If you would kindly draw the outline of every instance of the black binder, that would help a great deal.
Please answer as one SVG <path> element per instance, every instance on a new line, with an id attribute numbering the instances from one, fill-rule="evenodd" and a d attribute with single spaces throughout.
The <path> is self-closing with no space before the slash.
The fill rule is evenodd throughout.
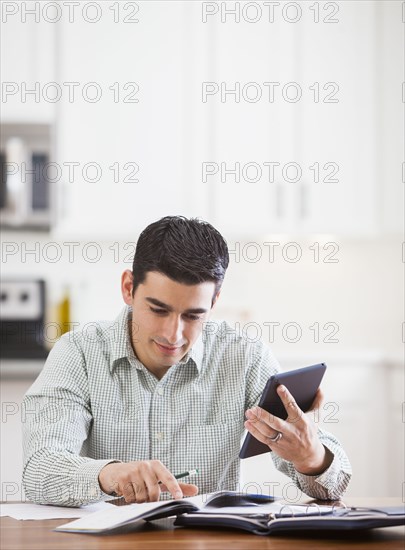
<path id="1" fill-rule="evenodd" d="M 194 500 L 181 499 L 136 506 L 128 506 L 122 498 L 113 502 L 118 506 L 111 506 L 111 510 L 102 510 L 57 527 L 55 531 L 87 533 L 106 533 L 130 529 L 140 521 L 152 521 L 169 517 L 176 517 L 174 525 L 180 527 L 214 527 L 233 528 L 259 535 L 268 535 L 281 532 L 324 530 L 333 531 L 370 529 L 378 527 L 405 525 L 405 512 L 404 505 L 395 507 L 357 508 L 349 508 L 340 502 L 334 506 L 311 504 L 284 504 L 271 496 L 229 491 L 220 491 L 209 496 L 203 506 Z"/>
<path id="2" fill-rule="evenodd" d="M 369 508 L 343 507 L 332 507 L 329 512 L 322 511 L 318 515 L 314 515 L 312 506 L 303 506 L 303 514 L 288 514 L 286 505 L 286 511 L 279 514 L 260 515 L 248 514 L 244 516 L 238 515 L 216 513 L 212 514 L 194 512 L 178 515 L 173 525 L 185 527 L 211 527 L 233 528 L 249 532 L 258 535 L 271 535 L 275 533 L 289 533 L 299 531 L 343 531 L 366 530 L 376 528 L 405 525 L 405 511 L 404 506 L 394 507 Z M 306 512 L 311 507 L 311 514 Z"/>

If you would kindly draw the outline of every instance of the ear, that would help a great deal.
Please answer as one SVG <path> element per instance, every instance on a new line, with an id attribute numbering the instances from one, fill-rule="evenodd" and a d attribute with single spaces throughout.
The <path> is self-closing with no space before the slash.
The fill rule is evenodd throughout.
<path id="1" fill-rule="evenodd" d="M 129 270 L 125 270 L 122 275 L 121 278 L 121 290 L 124 302 L 128 305 L 132 305 L 132 296 L 133 280 L 133 276 L 131 271 Z"/>

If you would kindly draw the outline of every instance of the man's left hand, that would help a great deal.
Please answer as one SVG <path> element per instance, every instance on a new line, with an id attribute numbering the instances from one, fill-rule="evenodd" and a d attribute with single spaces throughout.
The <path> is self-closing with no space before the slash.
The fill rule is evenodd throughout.
<path id="1" fill-rule="evenodd" d="M 287 419 L 283 420 L 257 406 L 247 410 L 245 428 L 257 439 L 268 446 L 282 458 L 293 463 L 296 470 L 301 473 L 308 475 L 318 475 L 324 472 L 332 463 L 333 455 L 327 448 L 323 446 L 318 436 L 316 425 L 310 417 L 310 413 L 319 408 L 324 396 L 319 388 L 316 394 L 315 399 L 309 411 L 305 413 L 299 408 L 293 397 L 284 385 L 280 385 L 276 390 L 288 414 Z M 270 441 L 280 434 L 277 441 Z"/>

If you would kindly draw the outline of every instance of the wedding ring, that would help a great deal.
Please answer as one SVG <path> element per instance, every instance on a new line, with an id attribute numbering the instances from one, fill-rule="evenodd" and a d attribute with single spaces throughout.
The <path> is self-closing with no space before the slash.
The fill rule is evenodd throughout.
<path id="1" fill-rule="evenodd" d="M 284 435 L 280 432 L 279 432 L 273 437 L 268 437 L 268 438 L 271 443 L 275 443 L 279 441 L 282 437 Z"/>

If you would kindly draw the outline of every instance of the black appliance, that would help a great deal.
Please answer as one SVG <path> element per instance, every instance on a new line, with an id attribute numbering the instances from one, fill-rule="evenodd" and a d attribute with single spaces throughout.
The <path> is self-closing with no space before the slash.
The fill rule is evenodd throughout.
<path id="1" fill-rule="evenodd" d="M 0 354 L 2 359 L 34 359 L 45 358 L 49 351 L 45 346 L 45 280 L 19 280 L 3 279 L 0 284 Z"/>

